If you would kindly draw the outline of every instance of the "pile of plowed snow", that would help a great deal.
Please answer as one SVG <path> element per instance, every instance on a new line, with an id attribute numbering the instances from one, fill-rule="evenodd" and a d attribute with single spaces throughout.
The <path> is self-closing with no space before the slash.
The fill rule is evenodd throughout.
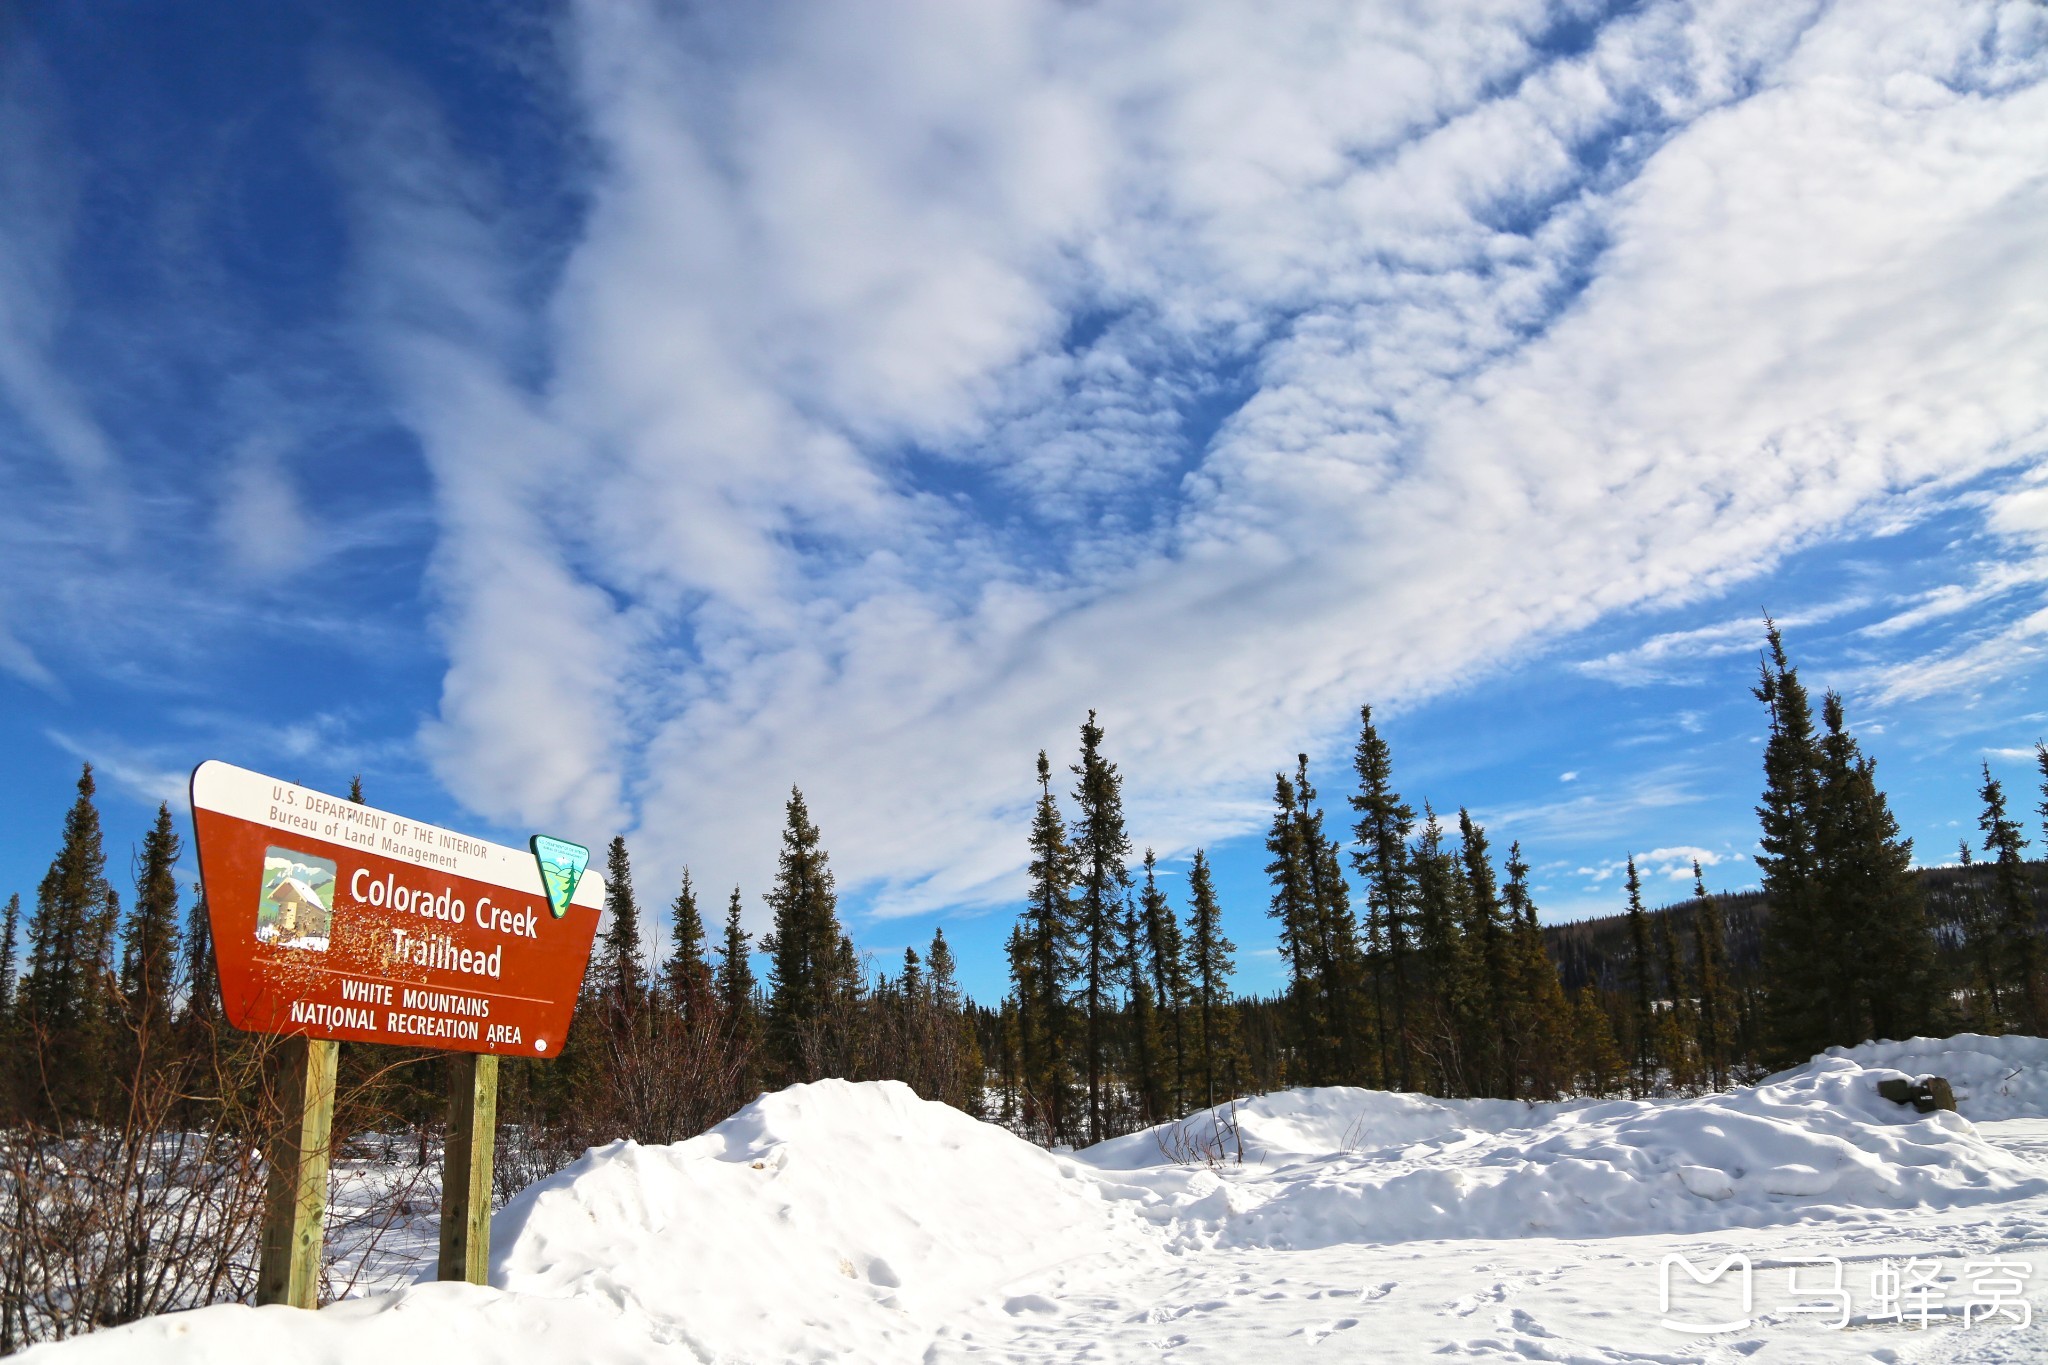
<path id="1" fill-rule="evenodd" d="M 493 1283 L 516 1292 L 554 1297 L 595 1295 L 641 1313 L 665 1338 L 685 1342 L 714 1357 L 738 1351 L 757 1359 L 804 1359 L 815 1353 L 871 1359 L 914 1359 L 937 1321 L 1002 1296 L 1008 1282 L 1046 1265 L 1134 1251 L 1156 1240 L 1127 1205 L 1109 1199 L 1094 1172 L 941 1104 L 924 1101 L 899 1082 L 860 1083 L 829 1080 L 769 1094 L 696 1139 L 664 1148 L 615 1142 L 518 1195 L 493 1221 Z"/>
<path id="2" fill-rule="evenodd" d="M 1864 1216 L 1873 1211 L 1961 1206 L 2048 1192 L 2048 1174 L 1988 1142 L 1958 1113 L 1923 1114 L 1880 1097 L 1876 1084 L 1904 1069 L 1843 1054 L 1823 1056 L 1754 1087 L 1688 1100 L 1531 1105 L 1492 1101 L 1449 1101 L 1347 1088 L 1295 1091 L 1242 1103 L 1236 1113 L 1248 1164 L 1182 1183 L 1157 1168 L 1159 1152 L 1177 1144 L 1156 1134 L 1134 1135 L 1080 1154 L 1153 1192 L 1153 1208 L 1177 1214 L 1181 1238 L 1201 1243 L 1301 1248 L 1344 1242 L 1675 1232 Z M 1992 1056 L 1930 1042 L 1923 1051 L 1896 1053 L 1903 1062 L 1978 1060 L 1964 1075 L 1990 1077 Z M 2001 1114 L 2028 1106 L 2024 1098 L 2000 1096 Z M 1148 1143 L 1155 1156 L 1150 1174 L 1139 1170 Z"/>
<path id="3" fill-rule="evenodd" d="M 2048 1040 L 1965 1036 L 1839 1049 L 1749 1089 L 1691 1100 L 1524 1105 L 1344 1089 L 1294 1090 L 1236 1106 L 1247 1162 L 1213 1169 L 1169 1157 L 1188 1153 L 1171 1130 L 1137 1134 L 1064 1158 L 888 1083 L 823 1082 L 764 1096 L 712 1131 L 669 1148 L 613 1143 L 519 1195 L 494 1221 L 493 1289 L 429 1284 L 313 1313 L 225 1306 L 148 1321 L 46 1349 L 68 1361 L 283 1359 L 309 1363 L 422 1358 L 548 1362 L 639 1358 L 662 1346 L 717 1360 L 917 1359 L 937 1335 L 1001 1340 L 1007 1320 L 1053 1308 L 1042 1295 L 1058 1278 L 1085 1283 L 1092 1271 L 1227 1247 L 1310 1248 L 1345 1243 L 1623 1234 L 1855 1218 L 2048 1194 L 2042 1171 L 1980 1138 L 1970 1118 L 2048 1115 Z M 1933 1072 L 1955 1081 L 1964 1114 L 1920 1114 L 1877 1095 L 1881 1079 Z"/>
<path id="4" fill-rule="evenodd" d="M 2048 1037 L 1961 1034 L 1945 1039 L 1916 1038 L 1902 1042 L 1868 1042 L 1852 1048 L 1831 1048 L 1822 1056 L 1850 1060 L 1867 1067 L 1890 1068 L 1909 1076 L 1938 1075 L 1952 1082 L 1960 1113 L 1974 1121 L 2048 1116 Z"/>

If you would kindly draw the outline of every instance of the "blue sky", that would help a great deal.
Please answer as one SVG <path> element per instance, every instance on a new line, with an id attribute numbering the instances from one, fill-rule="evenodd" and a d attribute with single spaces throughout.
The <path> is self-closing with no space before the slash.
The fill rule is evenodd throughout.
<path id="1" fill-rule="evenodd" d="M 1251 990 L 1276 984 L 1257 847 L 1274 771 L 1308 751 L 1325 799 L 1340 806 L 1358 705 L 1381 714 L 1403 791 L 1524 843 L 1549 918 L 1611 912 L 1621 857 L 1642 856 L 1660 897 L 1695 855 L 1718 887 L 1750 884 L 1760 713 L 1747 692 L 1767 608 L 1813 684 L 1839 688 L 1923 861 L 1948 861 L 1973 822 L 1980 762 L 2031 794 L 2048 600 L 2048 12 L 2033 4 L 1299 4 L 1284 11 L 988 4 L 499 7 L 146 4 L 16 10 L 0 23 L 0 458 L 12 513 L 0 526 L 0 852 L 31 894 L 81 759 L 98 764 L 117 850 L 208 756 L 339 791 L 359 771 L 379 804 L 502 838 L 630 836 L 643 899 L 664 900 L 685 862 L 706 888 L 744 887 L 757 928 L 787 787 L 801 784 L 831 848 L 857 941 L 889 960 L 945 923 L 977 996 L 1001 991 L 998 947 L 1019 890 L 1035 750 L 1067 762 L 1091 706 L 1125 772 L 1133 832 L 1176 875 L 1197 845 L 1213 850 Z"/>

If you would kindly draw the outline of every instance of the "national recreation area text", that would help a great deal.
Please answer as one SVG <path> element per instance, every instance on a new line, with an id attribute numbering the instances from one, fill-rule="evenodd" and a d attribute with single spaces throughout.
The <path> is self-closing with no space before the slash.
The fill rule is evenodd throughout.
<path id="1" fill-rule="evenodd" d="M 490 1000 L 484 997 L 417 987 L 397 988 L 388 983 L 346 978 L 340 983 L 344 1003 L 336 1004 L 299 1000 L 292 1001 L 289 1016 L 292 1022 L 327 1029 L 380 1030 L 423 1040 L 478 1040 L 488 1031 L 488 1042 L 515 1045 L 524 1042 L 519 1024 L 490 1022 Z"/>

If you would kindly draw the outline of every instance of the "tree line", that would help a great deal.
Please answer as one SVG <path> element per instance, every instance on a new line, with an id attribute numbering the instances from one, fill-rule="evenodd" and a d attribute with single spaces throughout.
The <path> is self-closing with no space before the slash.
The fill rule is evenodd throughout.
<path id="1" fill-rule="evenodd" d="M 828 1077 L 893 1080 L 1046 1143 L 1085 1144 L 1281 1086 L 1348 1085 L 1524 1100 L 1715 1089 L 1869 1036 L 2048 1030 L 2048 961 L 2041 950 L 2039 870 L 2004 785 L 1982 768 L 1978 832 L 1931 895 L 1837 693 L 1814 703 L 1768 621 L 1755 695 L 1767 721 L 1759 805 L 1761 889 L 1721 906 L 1695 864 L 1692 900 L 1653 911 L 1631 855 L 1613 925 L 1541 926 L 1520 843 L 1499 855 L 1480 821 L 1403 798 L 1371 707 L 1362 707 L 1342 801 L 1324 802 L 1306 754 L 1274 774 L 1266 838 L 1267 907 L 1285 986 L 1270 997 L 1234 994 L 1235 955 L 1206 849 L 1194 850 L 1177 908 L 1153 849 L 1135 849 L 1123 816 L 1124 778 L 1091 711 L 1063 779 L 1037 754 L 1024 903 L 1006 945 L 1009 991 L 994 1005 L 966 1000 L 945 933 L 880 969 L 857 951 L 841 919 L 830 855 L 799 789 L 786 802 L 767 933 L 754 942 L 739 887 L 708 915 L 688 869 L 665 907 L 666 933 L 656 951 L 623 836 L 605 850 L 606 913 L 564 1052 L 556 1062 L 507 1059 L 501 1071 L 501 1195 L 612 1137 L 671 1142 L 704 1130 L 763 1089 Z M 0 1210 L 0 1353 L 70 1322 L 97 1324 L 241 1292 L 234 1227 L 254 1227 L 250 1143 L 269 1102 L 266 1042 L 224 1027 L 204 896 L 180 897 L 181 842 L 168 806 L 160 807 L 116 886 L 88 764 L 32 904 L 12 895 L 0 911 L 0 1157 L 9 1197 Z M 344 1047 L 335 1141 L 401 1134 L 424 1170 L 445 1110 L 438 1052 Z M 197 1135 L 182 1185 L 215 1192 L 144 1237 L 135 1211 L 166 1186 L 148 1167 L 173 1134 Z M 124 1233 L 78 1195 L 96 1168 L 131 1201 Z M 125 1237 L 137 1250 L 93 1270 L 56 1261 Z M 2048 748 L 2036 745 L 2043 786 L 2038 815 L 2048 831 Z M 209 1264 L 197 1282 L 166 1265 Z"/>

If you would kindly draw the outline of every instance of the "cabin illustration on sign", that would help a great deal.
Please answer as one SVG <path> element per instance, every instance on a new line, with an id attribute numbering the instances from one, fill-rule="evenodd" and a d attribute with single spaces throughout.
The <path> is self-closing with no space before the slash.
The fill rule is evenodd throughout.
<path id="1" fill-rule="evenodd" d="M 280 947 L 322 952 L 328 949 L 337 866 L 330 860 L 294 850 L 274 846 L 266 850 L 255 932 L 257 941 Z"/>

